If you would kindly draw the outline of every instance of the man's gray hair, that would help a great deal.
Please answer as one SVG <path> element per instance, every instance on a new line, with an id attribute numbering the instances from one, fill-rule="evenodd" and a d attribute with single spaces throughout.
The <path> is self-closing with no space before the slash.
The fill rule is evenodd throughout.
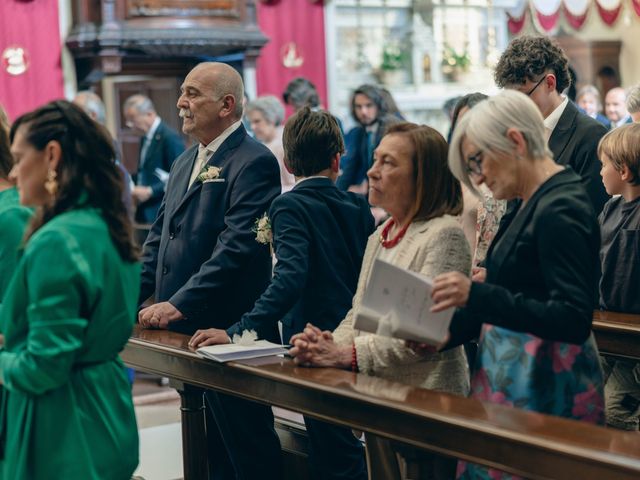
<path id="1" fill-rule="evenodd" d="M 151 113 L 157 113 L 153 104 L 150 98 L 144 95 L 140 94 L 136 94 L 131 96 L 126 99 L 123 105 L 123 112 L 133 108 L 137 112 L 141 114 Z"/>
<path id="2" fill-rule="evenodd" d="M 466 138 L 476 146 L 481 152 L 500 152 L 508 154 L 514 154 L 514 144 L 506 135 L 509 129 L 514 128 L 524 136 L 527 146 L 527 156 L 533 159 L 541 159 L 547 156 L 552 157 L 552 153 L 547 146 L 545 131 L 544 120 L 540 111 L 533 101 L 526 95 L 514 90 L 506 90 L 477 104 L 474 108 L 467 112 L 456 126 L 450 146 L 448 159 L 450 168 L 453 174 L 472 191 L 479 193 L 470 178 L 467 169 L 467 162 L 461 151 L 462 141 Z"/>
<path id="3" fill-rule="evenodd" d="M 248 103 L 245 109 L 247 114 L 253 111 L 257 111 L 261 113 L 267 122 L 271 123 L 277 126 L 281 125 L 284 120 L 285 114 L 285 110 L 282 104 L 278 98 L 272 95 L 267 95 L 259 97 Z"/>
<path id="4" fill-rule="evenodd" d="M 598 90 L 595 86 L 591 85 L 586 85 L 579 89 L 576 95 L 576 101 L 578 101 L 585 95 L 589 94 L 594 96 L 596 100 L 598 111 L 602 108 L 601 98 Z"/>
<path id="5" fill-rule="evenodd" d="M 106 121 L 105 105 L 99 96 L 93 92 L 88 90 L 78 91 L 73 101 L 84 110 L 90 117 L 94 118 L 100 124 L 104 125 Z"/>
<path id="6" fill-rule="evenodd" d="M 627 95 L 626 106 L 629 113 L 635 113 L 640 112 L 640 83 L 630 88 Z"/>

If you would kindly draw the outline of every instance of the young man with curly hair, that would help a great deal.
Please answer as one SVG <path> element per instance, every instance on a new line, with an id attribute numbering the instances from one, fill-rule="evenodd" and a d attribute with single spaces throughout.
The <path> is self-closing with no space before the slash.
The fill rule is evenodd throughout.
<path id="1" fill-rule="evenodd" d="M 571 166 L 582 178 L 595 212 L 599 214 L 608 198 L 599 176 L 600 163 L 597 156 L 598 141 L 607 133 L 606 128 L 595 120 L 580 112 L 577 107 L 562 94 L 571 84 L 568 66 L 568 60 L 561 48 L 547 37 L 531 36 L 522 36 L 513 40 L 502 55 L 496 67 L 494 77 L 498 87 L 518 90 L 531 98 L 543 115 L 549 147 L 557 164 Z"/>

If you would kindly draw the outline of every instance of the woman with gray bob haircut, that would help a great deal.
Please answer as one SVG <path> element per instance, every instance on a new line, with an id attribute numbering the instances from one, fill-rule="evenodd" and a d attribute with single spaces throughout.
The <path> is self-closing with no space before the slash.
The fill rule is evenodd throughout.
<path id="1" fill-rule="evenodd" d="M 454 132 L 449 153 L 449 166 L 456 177 L 473 191 L 478 192 L 476 185 L 483 182 L 472 182 L 471 174 L 464 159 L 462 158 L 461 145 L 464 138 L 469 139 L 480 151 L 494 151 L 509 154 L 513 152 L 513 142 L 506 133 L 509 129 L 513 129 L 521 133 L 524 138 L 528 156 L 536 160 L 541 160 L 548 156 L 550 160 L 553 155 L 547 146 L 543 118 L 539 110 L 531 100 L 525 95 L 513 90 L 505 91 L 478 104 L 461 119 Z"/>
<path id="2" fill-rule="evenodd" d="M 471 396 L 480 400 L 600 424 L 604 422 L 603 379 L 591 326 L 595 290 L 598 278 L 599 229 L 591 204 L 578 174 L 555 163 L 546 145 L 543 119 L 534 103 L 524 94 L 514 91 L 505 91 L 479 104 L 466 114 L 456 128 L 449 153 L 449 165 L 455 176 L 472 189 L 485 183 L 496 199 L 523 200 L 513 214 L 503 217 L 503 222 L 487 253 L 485 281 L 472 280 L 458 272 L 443 273 L 435 277 L 432 290 L 433 312 L 457 307 L 449 331 L 450 336 L 445 348 L 450 348 L 479 337 L 478 352 L 472 377 Z M 458 467 L 458 478 L 487 478 L 487 468 L 461 462 Z"/>
<path id="3" fill-rule="evenodd" d="M 249 102 L 246 107 L 246 113 L 248 114 L 253 111 L 257 111 L 261 113 L 266 121 L 277 126 L 281 125 L 284 120 L 285 110 L 283 106 L 277 97 L 270 95 L 258 97 L 254 100 Z"/>
<path id="4" fill-rule="evenodd" d="M 284 152 L 282 140 L 283 130 L 282 124 L 285 116 L 285 111 L 284 107 L 278 98 L 271 95 L 259 97 L 248 103 L 245 109 L 245 113 L 250 123 L 251 129 L 257 139 L 270 149 L 278 161 L 280 172 L 282 192 L 289 191 L 295 183 L 295 179 L 293 175 L 287 171 L 284 161 Z"/>

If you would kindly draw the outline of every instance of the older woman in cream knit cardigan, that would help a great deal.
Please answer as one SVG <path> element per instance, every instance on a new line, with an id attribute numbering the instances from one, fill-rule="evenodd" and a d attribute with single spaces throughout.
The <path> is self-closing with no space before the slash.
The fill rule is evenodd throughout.
<path id="1" fill-rule="evenodd" d="M 404 341 L 358 331 L 353 328 L 353 321 L 361 303 L 375 259 L 382 259 L 399 267 L 432 277 L 451 270 L 469 274 L 471 263 L 469 247 L 459 223 L 454 217 L 462 212 L 461 186 L 447 167 L 447 143 L 441 135 L 430 127 L 406 123 L 400 123 L 390 127 L 374 153 L 374 163 L 369 171 L 369 199 L 372 204 L 383 208 L 392 216 L 369 238 L 352 308 L 334 332 L 321 332 L 310 324 L 304 332 L 293 337 L 290 353 L 298 364 L 306 366 L 344 368 L 416 386 L 464 395 L 468 394 L 469 378 L 466 360 L 462 347 L 439 353 L 421 355 L 407 348 Z M 401 455 L 389 441 L 366 434 L 370 478 L 399 479 L 406 478 L 408 470 L 421 469 L 420 478 L 436 474 L 439 479 L 444 471 L 453 476 L 455 463 L 430 458 L 412 459 L 415 453 L 405 448 Z"/>

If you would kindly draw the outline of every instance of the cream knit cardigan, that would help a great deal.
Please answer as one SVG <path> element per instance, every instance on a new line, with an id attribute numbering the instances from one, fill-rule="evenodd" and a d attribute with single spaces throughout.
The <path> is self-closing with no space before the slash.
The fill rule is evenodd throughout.
<path id="1" fill-rule="evenodd" d="M 357 287 L 352 306 L 345 318 L 333 333 L 335 342 L 342 345 L 355 343 L 359 370 L 364 373 L 424 388 L 466 395 L 469 389 L 469 373 L 465 355 L 462 346 L 444 352 L 421 356 L 406 347 L 403 340 L 389 338 L 353 329 L 354 317 L 360 306 L 373 264 L 382 249 L 379 239 L 383 224 L 368 239 Z M 399 267 L 423 274 L 432 278 L 441 273 L 452 271 L 458 271 L 468 275 L 471 267 L 470 249 L 463 231 L 457 219 L 448 215 L 425 221 L 416 221 L 411 224 L 402 241 L 395 248 L 399 249 L 392 263 Z"/>

